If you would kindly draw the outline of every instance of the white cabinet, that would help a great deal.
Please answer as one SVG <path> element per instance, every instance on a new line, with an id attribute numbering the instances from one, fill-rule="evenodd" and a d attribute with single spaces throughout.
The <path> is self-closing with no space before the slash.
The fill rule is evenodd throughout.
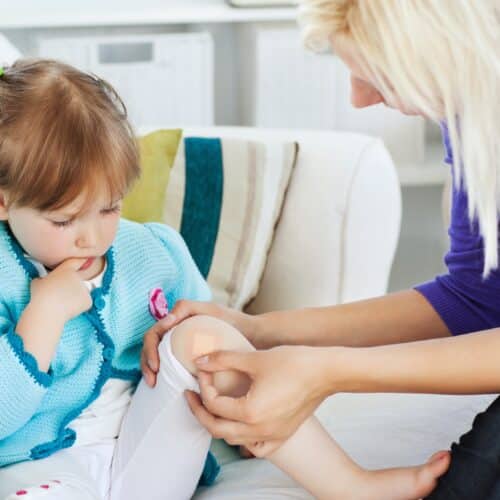
<path id="1" fill-rule="evenodd" d="M 302 45 L 296 28 L 282 25 L 246 25 L 240 27 L 240 38 L 239 42 L 240 59 L 245 61 L 244 70 L 241 80 L 241 98 L 244 111 L 243 118 L 244 122 L 249 125 L 266 127 L 331 129 L 336 127 L 336 101 L 335 97 L 338 75 L 338 70 L 332 57 L 319 56 L 305 50 Z"/>
<path id="2" fill-rule="evenodd" d="M 212 125 L 214 120 L 213 61 L 213 42 L 210 33 L 185 33 L 179 34 L 108 36 L 65 37 L 40 38 L 38 55 L 62 60 L 84 70 L 93 72 L 111 83 L 116 89 L 127 106 L 131 122 L 138 127 L 151 124 Z"/>
<path id="3" fill-rule="evenodd" d="M 306 51 L 302 45 L 298 29 L 292 25 L 253 24 L 241 28 L 241 53 L 245 60 L 246 70 L 242 78 L 242 96 L 245 122 L 250 125 L 269 127 L 332 129 L 366 133 L 382 137 L 398 166 L 422 163 L 425 157 L 425 124 L 423 118 L 406 116 L 382 105 L 364 109 L 354 109 L 350 103 L 350 75 L 346 66 L 332 53 L 318 55 Z"/>

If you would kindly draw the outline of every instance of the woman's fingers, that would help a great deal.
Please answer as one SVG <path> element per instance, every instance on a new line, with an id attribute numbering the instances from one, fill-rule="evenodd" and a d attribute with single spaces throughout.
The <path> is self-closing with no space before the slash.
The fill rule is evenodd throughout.
<path id="1" fill-rule="evenodd" d="M 247 411 L 247 398 L 244 396 L 237 398 L 220 395 L 213 384 L 213 376 L 207 373 L 199 372 L 198 377 L 201 399 L 206 410 L 216 417 L 221 417 L 228 420 L 233 420 L 243 422 L 247 422 L 248 418 Z"/>
<path id="2" fill-rule="evenodd" d="M 145 333 L 143 343 L 143 348 L 141 356 L 141 370 L 145 378 L 147 384 L 152 387 L 156 384 L 156 375 L 159 369 L 159 361 L 158 347 L 164 335 L 176 325 L 191 316 L 201 314 L 209 314 L 213 312 L 214 307 L 212 303 L 180 300 L 175 305 L 171 312 L 164 318 L 158 321 Z"/>
<path id="3" fill-rule="evenodd" d="M 141 370 L 143 374 L 143 376 L 148 386 L 153 387 L 155 386 L 156 382 L 156 372 L 152 371 L 147 362 L 145 353 L 144 350 L 141 354 Z"/>
<path id="4" fill-rule="evenodd" d="M 192 391 L 186 391 L 185 393 L 190 409 L 199 422 L 206 428 L 213 437 L 220 439 L 225 439 L 231 444 L 241 444 L 249 441 L 249 434 L 245 432 L 247 425 L 241 423 L 223 419 L 216 417 L 206 410 L 199 395 Z"/>
<path id="5" fill-rule="evenodd" d="M 215 372 L 229 370 L 235 370 L 246 374 L 252 377 L 255 373 L 255 365 L 254 361 L 259 353 L 251 352 L 221 351 L 210 353 L 195 360 L 195 363 L 198 369 L 208 372 Z"/>
<path id="6" fill-rule="evenodd" d="M 170 329 L 182 321 L 194 315 L 213 315 L 214 309 L 214 305 L 209 302 L 200 302 L 185 300 L 178 300 L 169 315 L 164 318 L 169 329 Z"/>
<path id="7" fill-rule="evenodd" d="M 169 329 L 167 320 L 168 316 L 167 317 L 157 322 L 145 333 L 143 341 L 143 348 L 141 354 L 141 370 L 145 378 L 146 382 L 149 386 L 154 387 L 156 380 L 156 375 L 159 369 L 160 360 L 159 359 L 158 347 L 164 335 Z"/>
<path id="8" fill-rule="evenodd" d="M 280 447 L 286 440 L 264 440 L 256 441 L 255 434 L 255 430 L 250 425 L 219 418 L 213 415 L 205 408 L 200 395 L 192 391 L 186 391 L 185 395 L 191 410 L 200 423 L 206 428 L 213 437 L 226 440 L 231 445 L 241 445 L 246 447 L 255 457 L 264 457 L 268 456 Z"/>

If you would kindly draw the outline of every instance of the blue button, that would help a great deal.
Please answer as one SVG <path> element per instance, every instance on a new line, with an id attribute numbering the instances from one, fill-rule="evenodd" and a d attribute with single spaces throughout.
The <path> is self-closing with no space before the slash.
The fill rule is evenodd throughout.
<path id="1" fill-rule="evenodd" d="M 108 347 L 103 350 L 103 358 L 106 360 L 110 360 L 113 358 L 114 354 L 114 348 L 112 347 Z"/>
<path id="2" fill-rule="evenodd" d="M 105 302 L 104 298 L 100 295 L 97 295 L 94 300 L 94 305 L 98 310 L 102 310 L 105 306 Z"/>

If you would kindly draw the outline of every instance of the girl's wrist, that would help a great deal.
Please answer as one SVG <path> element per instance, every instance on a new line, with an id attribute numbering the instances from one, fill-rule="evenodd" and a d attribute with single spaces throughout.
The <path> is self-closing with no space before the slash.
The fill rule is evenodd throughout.
<path id="1" fill-rule="evenodd" d="M 53 323 L 59 323 L 63 326 L 71 318 L 67 318 L 64 308 L 62 308 L 60 304 L 53 300 L 48 297 L 40 296 L 33 296 L 29 303 L 27 307 L 28 308 L 38 314 L 45 316 L 51 316 Z"/>
<path id="2" fill-rule="evenodd" d="M 63 329 L 66 322 L 59 310 L 48 308 L 45 301 L 41 301 L 31 300 L 26 307 L 20 319 L 19 325 L 22 321 L 39 325 L 44 324 L 49 330 L 58 331 Z"/>

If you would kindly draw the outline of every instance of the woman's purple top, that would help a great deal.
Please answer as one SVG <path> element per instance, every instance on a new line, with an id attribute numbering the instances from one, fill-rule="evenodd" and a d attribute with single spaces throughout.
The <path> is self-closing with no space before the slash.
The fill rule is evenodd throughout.
<path id="1" fill-rule="evenodd" d="M 480 234 L 477 220 L 471 222 L 468 216 L 468 200 L 466 192 L 462 189 L 457 189 L 453 185 L 451 220 L 450 226 L 448 231 L 450 239 L 450 249 L 445 257 L 448 273 L 437 277 L 434 280 L 415 287 L 430 303 L 444 321 L 453 335 L 461 334 L 494 328 L 500 326 L 500 271 L 496 269 L 491 271 L 487 280 L 482 277 L 484 258 L 483 240 Z M 451 165 L 453 161 L 452 150 L 446 125 L 442 125 L 443 139 L 446 151 L 446 157 L 445 162 Z"/>

